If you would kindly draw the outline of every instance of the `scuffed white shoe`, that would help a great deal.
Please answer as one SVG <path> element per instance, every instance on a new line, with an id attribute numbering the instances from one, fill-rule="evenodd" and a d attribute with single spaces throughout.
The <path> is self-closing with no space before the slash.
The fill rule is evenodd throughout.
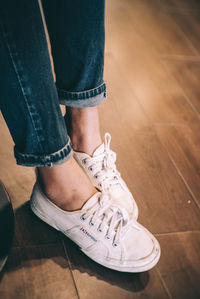
<path id="1" fill-rule="evenodd" d="M 138 218 L 138 207 L 132 195 L 127 186 L 116 167 L 116 153 L 110 149 L 111 135 L 105 132 L 104 141 L 95 151 L 92 156 L 89 155 L 83 152 L 74 151 L 74 157 L 78 163 L 83 169 L 90 179 L 93 185 L 102 191 L 102 189 L 110 192 L 112 196 L 113 200 L 128 211 L 130 216 L 136 219 Z"/>
<path id="2" fill-rule="evenodd" d="M 124 272 L 141 272 L 146 271 L 155 266 L 159 259 L 160 255 L 160 247 L 158 242 L 151 233 L 147 230 L 134 219 L 130 220 L 127 211 L 121 207 L 112 203 L 112 199 L 108 193 L 104 194 L 100 192 L 95 193 L 86 203 L 81 210 L 70 212 L 64 211 L 51 202 L 43 193 L 37 181 L 34 186 L 30 202 L 32 211 L 41 219 L 48 224 L 64 234 L 72 240 L 79 246 L 81 251 L 94 261 L 108 268 Z"/>

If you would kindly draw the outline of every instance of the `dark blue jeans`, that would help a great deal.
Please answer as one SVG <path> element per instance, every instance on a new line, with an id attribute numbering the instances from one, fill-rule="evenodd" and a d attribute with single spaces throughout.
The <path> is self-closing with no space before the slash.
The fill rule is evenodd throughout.
<path id="1" fill-rule="evenodd" d="M 60 104 L 72 107 L 89 107 L 99 105 L 106 97 L 106 85 L 103 79 L 104 61 L 105 27 L 105 0 L 43 0 L 42 3 L 50 39 L 56 77 L 56 83 L 54 83 L 47 43 L 39 5 L 37 0 L 1 0 L 0 7 L 0 108 L 15 144 L 14 149 L 17 164 L 28 166 L 50 166 L 61 163 L 70 158 L 73 152 L 72 146 L 60 108 Z"/>

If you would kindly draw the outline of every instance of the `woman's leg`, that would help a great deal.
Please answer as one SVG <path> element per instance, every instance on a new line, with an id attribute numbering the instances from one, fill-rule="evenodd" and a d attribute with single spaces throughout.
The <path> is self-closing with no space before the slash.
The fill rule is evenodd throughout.
<path id="1" fill-rule="evenodd" d="M 67 107 L 67 112 L 65 118 L 68 133 L 71 139 L 74 152 L 74 156 L 78 162 L 85 170 L 94 185 L 101 190 L 103 185 L 111 191 L 112 188 L 114 197 L 118 199 L 118 203 L 126 208 L 134 218 L 138 218 L 138 210 L 137 205 L 127 187 L 116 168 L 113 152 L 109 148 L 110 141 L 105 136 L 103 147 L 100 131 L 98 109 L 98 105 L 106 99 L 106 85 L 103 79 L 105 38 L 105 0 L 62 0 L 58 3 L 53 0 L 42 0 L 48 30 L 50 38 L 56 76 L 56 84 L 60 101 L 63 104 Z M 96 155 L 93 160 L 92 154 Z M 104 166 L 109 165 L 109 167 Z"/>
<path id="2" fill-rule="evenodd" d="M 159 244 L 149 232 L 136 222 L 130 220 L 127 211 L 117 204 L 111 194 L 98 192 L 91 184 L 82 170 L 71 156 L 72 150 L 60 109 L 52 75 L 45 36 L 38 4 L 35 0 L 25 0 L 13 1 L 5 0 L 0 4 L 1 16 L 1 34 L 2 38 L 0 43 L 1 53 L 4 59 L 0 59 L 1 79 L 1 109 L 15 143 L 15 154 L 18 164 L 39 167 L 40 173 L 46 194 L 42 191 L 38 180 L 34 186 L 31 198 L 31 208 L 37 216 L 65 234 L 78 244 L 83 252 L 99 263 L 110 268 L 121 271 L 140 272 L 152 268 L 158 261 L 160 254 Z M 92 91 L 86 93 L 86 103 L 90 103 L 91 95 L 96 104 L 104 98 L 100 90 L 105 88 L 104 83 L 100 87 L 95 89 L 94 93 L 99 92 L 101 93 L 94 95 Z M 77 91 L 74 99 L 79 103 Z M 85 99 L 81 93 L 81 106 Z M 63 211 L 64 209 L 73 210 L 73 212 Z"/>
<path id="3" fill-rule="evenodd" d="M 79 209 L 88 198 L 96 191 L 86 176 L 72 157 L 73 152 L 70 139 L 67 133 L 66 126 L 61 113 L 58 97 L 52 74 L 47 44 L 39 7 L 37 1 L 29 0 L 31 1 L 22 0 L 16 1 L 7 0 L 0 3 L 1 23 L 0 32 L 1 36 L 0 43 L 0 51 L 1 55 L 0 64 L 1 75 L 0 86 L 1 93 L 0 102 L 0 107 L 15 144 L 14 150 L 17 163 L 21 165 L 40 167 L 39 171 L 44 187 L 45 191 L 54 202 L 65 209 Z"/>
<path id="4" fill-rule="evenodd" d="M 54 0 L 43 0 L 42 2 L 50 38 L 56 76 L 56 82 L 60 103 L 67 106 L 67 113 L 65 118 L 68 131 L 72 141 L 73 149 L 91 154 L 94 150 L 102 142 L 100 134 L 98 111 L 98 105 L 106 99 L 106 85 L 103 79 L 104 61 L 105 33 L 105 0 L 91 0 L 72 0 L 55 2 Z"/>
<path id="5" fill-rule="evenodd" d="M 9 128 L 15 144 L 15 154 L 18 164 L 29 166 L 50 166 L 53 164 L 58 164 L 72 155 L 72 150 L 64 121 L 63 121 L 58 99 L 57 92 L 53 79 L 45 35 L 39 8 L 37 1 L 27 1 L 23 0 L 15 1 L 4 0 L 0 5 L 1 13 L 1 54 L 0 67 L 1 73 L 0 88 L 1 92 L 0 103 L 1 110 Z"/>

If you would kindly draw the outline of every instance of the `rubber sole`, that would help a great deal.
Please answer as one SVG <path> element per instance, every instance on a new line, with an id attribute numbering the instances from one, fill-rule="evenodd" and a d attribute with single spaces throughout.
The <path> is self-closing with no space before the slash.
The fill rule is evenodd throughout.
<path id="1" fill-rule="evenodd" d="M 147 264 L 142 266 L 136 267 L 130 266 L 132 267 L 126 267 L 122 266 L 122 267 L 117 266 L 108 264 L 91 256 L 85 251 L 77 244 L 72 240 L 76 245 L 78 245 L 80 250 L 88 257 L 95 262 L 107 268 L 117 271 L 121 272 L 138 273 L 150 270 L 151 269 L 156 265 L 159 260 L 161 251 L 160 252 L 160 248 L 159 244 L 155 238 L 154 240 L 156 244 L 155 245 L 157 253 L 151 261 Z M 60 230 L 56 226 L 52 224 L 52 219 L 47 219 L 46 217 L 44 218 L 42 214 L 37 209 L 31 201 L 30 203 L 30 207 L 34 214 L 44 222 L 55 229 L 60 232 L 71 240 L 71 238 L 65 233 Z"/>
<path id="2" fill-rule="evenodd" d="M 145 265 L 138 267 L 120 267 L 104 263 L 95 259 L 90 256 L 84 251 L 80 249 L 84 254 L 97 263 L 107 268 L 117 271 L 121 272 L 138 273 L 148 271 L 152 269 L 158 262 L 159 261 L 161 252 L 159 247 L 158 246 L 157 254 L 151 262 Z"/>

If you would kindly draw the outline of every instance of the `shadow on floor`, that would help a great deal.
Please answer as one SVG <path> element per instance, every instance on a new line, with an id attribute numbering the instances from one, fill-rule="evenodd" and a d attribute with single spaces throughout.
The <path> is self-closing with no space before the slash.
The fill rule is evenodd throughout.
<path id="1" fill-rule="evenodd" d="M 67 238 L 62 235 L 63 240 L 65 245 L 67 254 L 70 264 L 72 271 L 77 270 L 81 273 L 86 273 L 90 276 L 95 276 L 98 280 L 102 280 L 112 285 L 116 285 L 122 288 L 132 292 L 137 292 L 143 290 L 147 285 L 149 281 L 149 272 L 135 273 L 118 272 L 104 267 L 94 262 L 90 259 L 83 253 L 79 249 L 77 245 L 73 243 L 70 239 Z"/>
<path id="2" fill-rule="evenodd" d="M 17 247 L 14 247 L 11 255 L 8 260 L 8 265 L 6 265 L 5 271 L 13 271 L 20 267 L 31 267 L 34 259 L 34 265 L 39 264 L 47 259 L 51 259 L 62 268 L 70 268 L 72 271 L 77 270 L 81 273 L 86 273 L 90 276 L 95 276 L 98 280 L 102 280 L 112 285 L 115 285 L 132 292 L 137 292 L 143 290 L 147 285 L 149 281 L 149 272 L 137 273 L 124 273 L 108 269 L 92 261 L 79 250 L 78 246 L 62 234 L 56 231 L 43 222 L 32 213 L 29 206 L 29 202 L 26 203 L 15 210 L 16 227 L 18 232 L 15 238 L 15 243 Z M 62 239 L 66 251 L 57 249 L 55 248 L 59 248 L 58 244 L 61 244 Z M 24 239 L 28 236 L 28 240 Z M 20 238 L 23 234 L 23 239 Z M 16 222 L 22 222 L 22 224 Z M 44 243 L 41 243 L 42 239 Z M 38 243 L 37 240 L 37 235 L 38 237 Z"/>
<path id="3" fill-rule="evenodd" d="M 2 183 L 0 181 L 0 271 L 2 270 L 5 263 L 9 254 L 13 239 L 14 231 L 14 216 L 11 202 L 10 201 L 9 196 Z"/>

